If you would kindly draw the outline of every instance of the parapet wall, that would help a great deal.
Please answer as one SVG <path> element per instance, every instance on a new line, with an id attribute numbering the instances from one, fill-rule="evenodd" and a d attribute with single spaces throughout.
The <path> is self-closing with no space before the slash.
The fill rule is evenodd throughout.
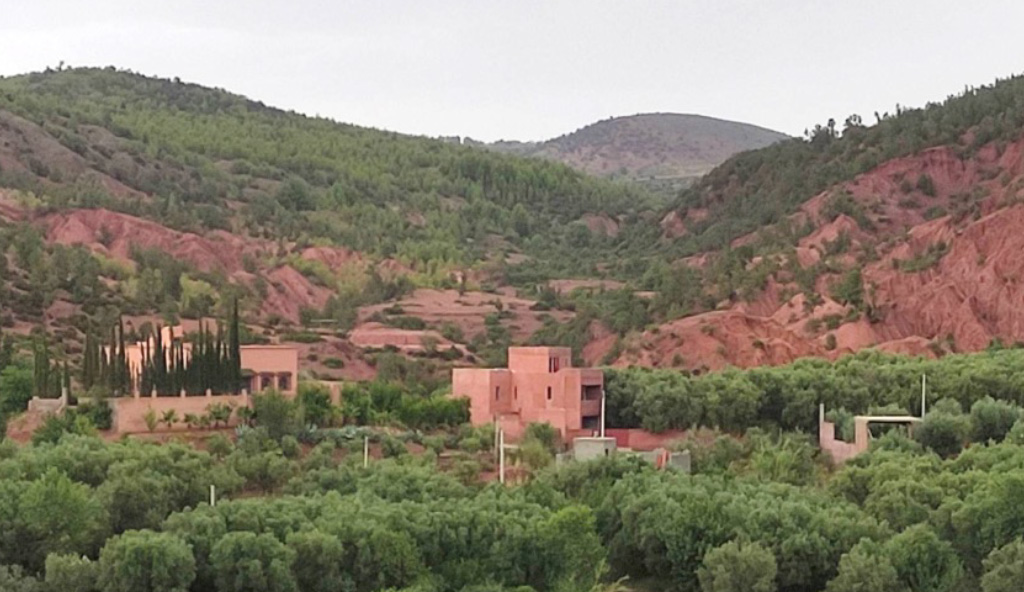
<path id="1" fill-rule="evenodd" d="M 233 426 L 238 424 L 237 408 L 249 406 L 251 397 L 247 394 L 234 395 L 180 396 L 170 397 L 131 397 L 113 398 L 108 400 L 113 412 L 112 429 L 118 433 L 142 433 L 150 431 L 144 418 L 151 408 L 159 419 L 165 411 L 176 410 L 178 422 L 169 428 L 164 424 L 160 424 L 156 431 L 184 431 L 190 429 L 183 421 L 185 414 L 193 414 L 199 416 L 206 414 L 210 405 L 225 404 L 234 409 L 227 426 Z"/>
<path id="2" fill-rule="evenodd" d="M 640 429 L 606 429 L 605 433 L 607 437 L 615 438 L 618 447 L 644 451 L 650 451 L 659 448 L 669 448 L 669 444 L 685 438 L 687 433 L 682 430 L 670 430 L 659 433 L 655 433 Z"/>

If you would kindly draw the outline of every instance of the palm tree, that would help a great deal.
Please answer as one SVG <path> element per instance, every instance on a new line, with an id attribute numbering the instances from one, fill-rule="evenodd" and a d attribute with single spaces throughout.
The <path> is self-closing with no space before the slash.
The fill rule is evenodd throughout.
<path id="1" fill-rule="evenodd" d="M 178 422 L 178 415 L 176 409 L 169 409 L 164 412 L 160 421 L 165 424 L 169 430 L 174 424 Z"/>

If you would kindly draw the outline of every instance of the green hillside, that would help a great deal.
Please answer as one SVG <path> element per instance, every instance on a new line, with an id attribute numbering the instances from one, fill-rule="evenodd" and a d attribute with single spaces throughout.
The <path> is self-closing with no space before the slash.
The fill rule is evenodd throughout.
<path id="1" fill-rule="evenodd" d="M 965 156 L 990 141 L 1016 139 L 1024 126 L 1024 77 L 1014 76 L 987 86 L 966 89 L 963 93 L 918 109 L 897 106 L 895 114 L 875 112 L 876 125 L 867 126 L 860 116 L 851 115 L 841 124 L 834 121 L 807 131 L 806 137 L 779 142 L 767 147 L 738 154 L 715 169 L 694 186 L 682 192 L 674 206 L 681 211 L 691 208 L 708 208 L 711 215 L 690 227 L 690 236 L 677 245 L 681 252 L 690 253 L 721 248 L 737 237 L 781 220 L 809 198 L 837 183 L 850 180 L 888 160 L 940 145 L 955 145 Z"/>
<path id="2" fill-rule="evenodd" d="M 466 264 L 485 258 L 488 245 L 552 256 L 574 240 L 580 242 L 581 227 L 571 224 L 586 212 L 621 216 L 648 208 L 648 197 L 640 190 L 587 177 L 563 165 L 502 155 L 434 140 L 369 129 L 282 111 L 225 91 L 106 68 L 53 71 L 0 79 L 0 109 L 29 121 L 40 129 L 17 130 L 18 151 L 0 159 L 1 186 L 40 189 L 52 206 L 107 207 L 144 216 L 181 229 L 222 228 L 285 239 L 321 239 L 383 257 L 397 257 L 417 266 L 429 263 Z M 103 175 L 156 198 L 145 200 L 98 190 Z M 51 137 L 75 154 L 62 156 L 44 144 Z M 0 128 L 0 136 L 26 124 L 15 119 Z M 85 167 L 73 166 L 76 156 L 84 159 Z"/>

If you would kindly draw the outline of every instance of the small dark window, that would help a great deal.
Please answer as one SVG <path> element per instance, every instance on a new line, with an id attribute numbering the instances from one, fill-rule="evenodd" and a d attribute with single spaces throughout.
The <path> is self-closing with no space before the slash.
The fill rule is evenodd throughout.
<path id="1" fill-rule="evenodd" d="M 550 400 L 552 399 L 552 387 L 548 386 L 550 387 L 547 387 L 547 393 L 546 391 L 547 397 L 547 399 Z"/>
<path id="2" fill-rule="evenodd" d="M 516 387 L 514 387 L 514 399 L 518 400 L 518 388 Z"/>
<path id="3" fill-rule="evenodd" d="M 500 398 L 500 386 L 496 387 L 495 388 L 495 398 L 496 400 Z"/>

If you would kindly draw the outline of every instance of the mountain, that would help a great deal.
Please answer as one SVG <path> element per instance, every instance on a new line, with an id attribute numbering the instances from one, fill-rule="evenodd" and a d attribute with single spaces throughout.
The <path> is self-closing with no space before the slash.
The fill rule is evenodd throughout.
<path id="1" fill-rule="evenodd" d="M 678 312 L 602 348 L 590 347 L 591 359 L 606 357 L 618 363 L 678 367 L 700 370 L 785 363 L 804 356 L 834 357 L 869 347 L 918 355 L 935 355 L 1024 342 L 1024 286 L 1021 282 L 1024 220 L 1024 78 L 1014 77 L 917 109 L 898 109 L 896 114 L 882 114 L 872 127 L 851 116 L 841 131 L 833 124 L 817 127 L 808 139 L 791 140 L 733 157 L 684 193 L 662 220 L 663 240 L 671 242 L 670 269 L 692 282 L 659 290 L 654 303 L 675 303 Z"/>
<path id="2" fill-rule="evenodd" d="M 652 113 L 606 119 L 573 132 L 544 142 L 499 142 L 487 145 L 493 149 L 504 152 L 541 157 L 563 163 L 595 176 L 621 178 L 676 185 L 692 182 L 737 153 L 764 147 L 789 137 L 783 134 L 753 125 L 690 114 Z"/>
<path id="3" fill-rule="evenodd" d="M 219 312 L 234 297 L 241 298 L 244 315 L 269 339 L 337 342 L 349 354 L 346 331 L 366 322 L 419 333 L 396 337 L 417 343 L 424 333 L 418 322 L 384 312 L 369 320 L 360 311 L 375 304 L 425 290 L 496 288 L 511 274 L 528 286 L 563 270 L 588 270 L 612 251 L 619 226 L 638 216 L 651 217 L 653 200 L 645 190 L 594 178 L 560 164 L 360 127 L 283 111 L 225 91 L 108 68 L 50 71 L 0 79 L 0 323 L 25 335 L 38 326 L 59 335 L 71 353 L 87 331 L 109 324 L 119 310 L 138 323 L 192 319 Z M 536 315 L 502 310 L 500 322 L 472 348 L 477 352 L 500 352 L 506 339 L 525 338 L 513 323 L 533 327 Z M 476 308 L 474 334 L 441 339 L 439 326 L 427 328 L 441 345 L 470 340 L 484 331 L 483 317 L 498 312 L 490 305 Z M 532 300 L 508 303 L 528 310 Z M 337 352 L 313 352 L 312 356 L 334 357 Z"/>
<path id="4" fill-rule="evenodd" d="M 870 347 L 935 356 L 1024 341 L 1024 283 L 1019 254 L 1024 243 L 1024 78 L 1010 78 L 919 108 L 879 114 L 872 126 L 855 117 L 815 127 L 811 134 L 736 154 L 666 203 L 638 184 L 589 176 L 560 163 L 305 117 L 219 90 L 109 69 L 37 73 L 0 80 L 0 326 L 24 337 L 42 328 L 62 345 L 57 355 L 74 363 L 85 333 L 109 326 L 120 312 L 135 327 L 220 314 L 237 296 L 250 330 L 247 339 L 300 343 L 307 366 L 320 377 L 419 377 L 456 364 L 500 364 L 509 343 L 568 344 L 590 363 L 673 367 L 694 371 L 784 363 L 803 356 L 833 357 Z"/>

